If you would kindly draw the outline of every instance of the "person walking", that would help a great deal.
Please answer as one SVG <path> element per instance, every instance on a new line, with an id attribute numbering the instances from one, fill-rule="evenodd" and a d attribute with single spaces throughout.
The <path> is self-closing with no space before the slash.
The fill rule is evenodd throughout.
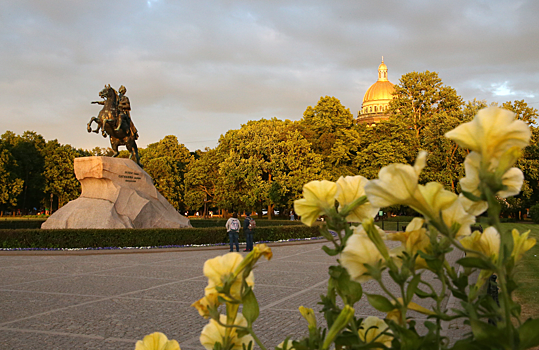
<path id="1" fill-rule="evenodd" d="M 248 252 L 253 250 L 253 237 L 254 231 L 256 227 L 256 223 L 254 219 L 251 218 L 251 213 L 248 213 L 244 221 L 243 228 L 245 236 L 246 242 L 246 248 L 244 251 Z"/>
<path id="2" fill-rule="evenodd" d="M 238 219 L 238 215 L 237 213 L 233 213 L 233 217 L 228 219 L 225 226 L 227 230 L 229 236 L 230 246 L 230 252 L 234 251 L 233 250 L 234 243 L 236 247 L 236 251 L 239 252 L 239 232 L 241 225 L 240 221 Z"/>

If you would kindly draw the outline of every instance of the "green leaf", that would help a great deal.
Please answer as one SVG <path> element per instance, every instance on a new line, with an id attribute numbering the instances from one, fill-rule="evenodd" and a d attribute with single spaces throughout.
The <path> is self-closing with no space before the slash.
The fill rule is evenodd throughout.
<path id="1" fill-rule="evenodd" d="M 415 291 L 415 293 L 418 297 L 423 299 L 436 296 L 432 293 L 428 293 L 418 288 Z"/>
<path id="2" fill-rule="evenodd" d="M 338 251 L 334 249 L 332 249 L 326 246 L 324 246 L 323 245 L 322 250 L 324 250 L 324 252 L 330 256 L 336 256 L 338 253 Z"/>
<path id="3" fill-rule="evenodd" d="M 421 275 L 417 273 L 412 279 L 408 285 L 406 292 L 406 305 L 411 301 L 417 289 L 418 285 L 421 280 Z"/>
<path id="4" fill-rule="evenodd" d="M 352 305 L 361 299 L 362 295 L 362 288 L 361 284 L 351 280 L 349 275 L 345 268 L 342 272 L 337 280 L 337 291 L 345 303 Z"/>
<path id="5" fill-rule="evenodd" d="M 474 337 L 478 342 L 484 345 L 489 346 L 492 348 L 510 348 L 508 343 L 509 339 L 505 339 L 505 334 L 499 331 L 497 327 L 475 319 L 470 320 Z"/>
<path id="6" fill-rule="evenodd" d="M 367 294 L 368 301 L 373 307 L 379 311 L 384 312 L 389 312 L 396 308 L 395 307 L 386 297 L 379 295 L 371 294 Z"/>
<path id="7" fill-rule="evenodd" d="M 496 268 L 490 261 L 486 261 L 480 258 L 474 257 L 467 257 L 457 260 L 457 263 L 464 267 L 473 267 L 485 270 L 493 270 Z"/>
<path id="8" fill-rule="evenodd" d="M 521 325 L 518 329 L 519 339 L 520 337 L 520 342 L 519 349 L 523 349 L 522 350 L 534 347 L 539 346 L 539 319 L 529 319 Z"/>
<path id="9" fill-rule="evenodd" d="M 242 313 L 247 321 L 250 327 L 257 318 L 258 318 L 259 314 L 259 306 L 256 298 L 251 288 L 248 293 L 242 298 L 243 304 L 243 308 Z"/>
<path id="10" fill-rule="evenodd" d="M 480 201 L 481 201 L 481 198 L 477 196 L 476 196 L 470 192 L 464 191 L 460 192 L 468 199 L 475 202 Z"/>

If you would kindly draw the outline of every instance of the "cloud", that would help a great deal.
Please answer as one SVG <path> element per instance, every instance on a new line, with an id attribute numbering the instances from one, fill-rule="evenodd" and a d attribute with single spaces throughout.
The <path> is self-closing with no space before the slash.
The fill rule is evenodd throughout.
<path id="1" fill-rule="evenodd" d="M 213 147 L 219 136 L 249 120 L 264 118 L 300 119 L 307 106 L 316 104 L 321 95 L 335 96 L 355 114 L 360 108 L 364 92 L 377 78 L 377 70 L 382 54 L 389 69 L 389 80 L 396 84 L 401 75 L 413 71 L 437 71 L 445 84 L 450 85 L 467 101 L 475 98 L 501 102 L 506 98 L 521 99 L 537 96 L 539 46 L 534 45 L 539 29 L 536 25 L 539 3 L 532 1 L 385 1 L 381 2 L 275 1 L 128 1 L 20 0 L 0 3 L 0 107 L 4 128 L 19 133 L 29 129 L 42 134 L 47 138 L 85 148 L 104 147 L 107 141 L 85 131 L 85 124 L 99 109 L 90 103 L 104 84 L 126 85 L 133 107 L 133 117 L 140 131 L 140 146 L 155 142 L 169 134 L 176 134 L 180 141 L 216 140 L 205 144 Z"/>

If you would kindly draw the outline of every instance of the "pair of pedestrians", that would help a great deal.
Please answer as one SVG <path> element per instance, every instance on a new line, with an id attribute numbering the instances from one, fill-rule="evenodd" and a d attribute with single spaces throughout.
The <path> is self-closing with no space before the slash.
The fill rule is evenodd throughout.
<path id="1" fill-rule="evenodd" d="M 236 246 L 236 251 L 239 252 L 239 230 L 241 225 L 236 212 L 231 219 L 230 217 L 225 225 L 229 236 L 230 246 L 230 250 L 232 253 L 234 245 Z M 243 226 L 246 242 L 246 252 L 252 251 L 253 247 L 253 235 L 256 224 L 255 220 L 251 218 L 250 212 L 244 220 L 244 228 Z"/>

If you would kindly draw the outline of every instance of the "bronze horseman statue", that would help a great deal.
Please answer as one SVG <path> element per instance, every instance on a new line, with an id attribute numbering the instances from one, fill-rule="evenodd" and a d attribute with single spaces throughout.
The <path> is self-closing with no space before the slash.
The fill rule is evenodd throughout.
<path id="1" fill-rule="evenodd" d="M 119 153 L 118 148 L 121 145 L 125 145 L 130 153 L 130 158 L 140 166 L 138 151 L 136 141 L 138 138 L 138 132 L 131 119 L 130 114 L 131 109 L 129 99 L 125 94 L 127 89 L 122 85 L 119 89 L 119 95 L 110 85 L 106 85 L 99 95 L 103 100 L 90 102 L 93 104 L 99 104 L 104 106 L 97 117 L 92 117 L 87 125 L 88 132 L 92 131 L 96 133 L 101 129 L 103 137 L 110 136 L 111 147 L 114 152 L 113 157 L 117 157 Z M 97 128 L 93 131 L 91 126 L 92 122 L 96 122 Z"/>

